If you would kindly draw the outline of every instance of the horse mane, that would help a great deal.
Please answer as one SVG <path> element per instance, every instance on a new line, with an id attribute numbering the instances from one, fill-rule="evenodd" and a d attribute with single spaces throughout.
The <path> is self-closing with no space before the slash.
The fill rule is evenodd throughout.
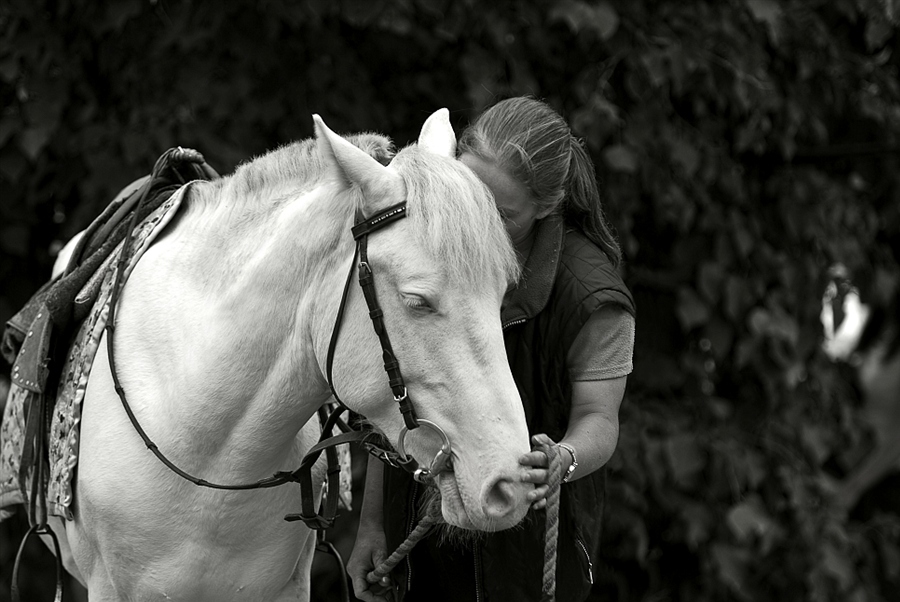
<path id="1" fill-rule="evenodd" d="M 519 265 L 499 213 L 489 190 L 477 176 L 456 159 L 437 155 L 423 150 L 414 144 L 401 150 L 390 163 L 402 176 L 406 184 L 408 217 L 412 222 L 417 243 L 429 251 L 432 257 L 440 259 L 450 281 L 456 283 L 472 283 L 477 287 L 487 275 L 504 279 L 508 283 L 515 282 L 519 275 Z"/>
<path id="2" fill-rule="evenodd" d="M 456 284 L 469 283 L 477 289 L 486 277 L 500 278 L 511 284 L 518 277 L 519 267 L 501 219 L 489 191 L 476 175 L 454 158 L 440 156 L 426 151 L 413 144 L 395 154 L 390 138 L 377 134 L 364 133 L 346 137 L 349 141 L 383 164 L 388 164 L 400 174 L 406 184 L 408 216 L 413 225 L 417 243 L 441 261 L 448 278 Z M 242 215 L 239 221 L 246 224 L 319 184 L 324 177 L 324 163 L 313 138 L 286 145 L 240 165 L 231 175 L 192 189 L 190 203 L 191 211 L 239 211 Z"/>
<path id="3" fill-rule="evenodd" d="M 269 198 L 272 188 L 288 184 L 302 191 L 309 190 L 321 181 L 323 174 L 323 162 L 318 152 L 315 138 L 309 138 L 282 146 L 240 164 L 233 174 L 212 182 L 213 186 L 198 194 L 192 194 L 191 203 L 203 206 L 209 204 L 222 204 L 222 199 L 242 199 L 241 205 L 258 200 L 263 196 Z M 393 142 L 385 136 L 373 133 L 363 133 L 346 137 L 349 141 L 384 165 L 388 165 L 394 154 Z"/>

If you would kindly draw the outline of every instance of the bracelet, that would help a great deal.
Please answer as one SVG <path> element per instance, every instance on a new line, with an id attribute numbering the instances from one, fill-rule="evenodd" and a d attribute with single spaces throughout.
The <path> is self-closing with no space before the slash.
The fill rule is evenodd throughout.
<path id="1" fill-rule="evenodd" d="M 567 468 L 565 473 L 562 478 L 562 483 L 567 483 L 571 477 L 578 465 L 577 458 L 575 450 L 571 445 L 564 443 L 559 443 L 558 446 L 568 451 L 572 456 L 572 464 Z"/>

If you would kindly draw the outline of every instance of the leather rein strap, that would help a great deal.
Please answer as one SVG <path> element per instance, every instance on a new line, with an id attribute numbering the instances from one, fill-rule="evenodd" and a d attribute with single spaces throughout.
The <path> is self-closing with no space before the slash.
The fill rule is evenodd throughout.
<path id="1" fill-rule="evenodd" d="M 359 212 L 352 232 L 357 243 L 353 261 L 343 291 L 327 355 L 327 379 L 335 400 L 340 404 L 329 416 L 323 407 L 318 411 L 323 430 L 318 443 L 309 450 L 302 460 L 299 468 L 292 472 L 280 471 L 269 477 L 250 483 L 226 484 L 211 482 L 188 473 L 169 460 L 142 428 L 127 400 L 125 392 L 118 377 L 114 351 L 115 317 L 131 240 L 136 225 L 135 212 L 123 243 L 112 293 L 106 327 L 109 363 L 115 389 L 130 421 L 147 448 L 168 468 L 180 477 L 201 487 L 224 490 L 247 490 L 276 487 L 290 482 L 299 483 L 301 492 L 301 513 L 285 515 L 285 521 L 303 520 L 311 529 L 323 529 L 331 526 L 337 513 L 340 487 L 339 476 L 340 471 L 335 446 L 345 443 L 362 442 L 375 455 L 383 460 L 414 472 L 418 467 L 413 457 L 384 451 L 367 443 L 368 433 L 350 428 L 339 416 L 349 408 L 339 399 L 334 386 L 332 372 L 334 354 L 357 256 L 359 259 L 359 281 L 364 293 L 374 327 L 381 343 L 385 367 L 391 389 L 403 415 L 407 429 L 418 428 L 418 422 L 389 340 L 375 293 L 374 278 L 368 263 L 367 250 L 368 235 L 406 216 L 405 200 L 366 219 Z M 324 450 L 328 461 L 327 478 L 327 492 L 322 515 L 316 510 L 311 472 L 314 464 Z M 145 200 L 146 188 L 138 200 L 138 210 Z M 330 436 L 336 426 L 343 432 L 339 435 Z"/>

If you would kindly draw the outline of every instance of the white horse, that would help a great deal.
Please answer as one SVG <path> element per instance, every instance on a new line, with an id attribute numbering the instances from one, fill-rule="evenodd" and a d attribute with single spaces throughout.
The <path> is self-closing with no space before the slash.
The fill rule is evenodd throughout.
<path id="1" fill-rule="evenodd" d="M 387 168 L 316 119 L 316 139 L 281 148 L 243 166 L 228 178 L 191 184 L 187 205 L 143 256 L 128 279 L 119 304 L 115 335 L 115 361 L 119 377 L 138 421 L 167 457 L 185 471 L 216 483 L 252 482 L 296 466 L 313 441 L 303 436 L 304 426 L 331 397 L 325 376 L 327 351 L 355 244 L 350 232 L 357 209 L 367 216 L 406 199 L 409 216 L 371 234 L 368 252 L 385 323 L 417 414 L 441 427 L 452 444 L 452 471 L 437 475 L 444 519 L 453 526 L 488 531 L 512 527 L 524 517 L 528 506 L 517 458 L 530 448 L 521 402 L 506 359 L 499 316 L 502 297 L 517 269 L 512 249 L 488 192 L 475 176 L 454 159 L 456 139 L 444 109 L 425 122 L 418 143 L 400 151 Z M 105 341 L 98 351 L 84 401 L 73 519 L 65 524 L 67 566 L 87 587 L 91 602 L 132 600 L 279 601 L 308 599 L 314 533 L 299 523 L 284 523 L 283 515 L 300 511 L 297 485 L 250 491 L 223 491 L 198 487 L 174 474 L 147 450 L 126 415 L 113 387 Z M 334 384 L 342 400 L 396 445 L 404 424 L 384 374 L 381 350 L 359 287 L 351 287 L 334 356 Z M 420 464 L 428 466 L 441 443 L 430 429 L 410 430 L 404 446 Z"/>

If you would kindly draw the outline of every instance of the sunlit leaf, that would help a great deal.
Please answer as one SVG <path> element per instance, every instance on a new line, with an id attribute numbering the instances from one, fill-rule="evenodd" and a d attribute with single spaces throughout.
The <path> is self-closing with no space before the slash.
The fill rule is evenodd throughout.
<path id="1" fill-rule="evenodd" d="M 32 160 L 36 159 L 48 142 L 53 132 L 52 126 L 39 126 L 25 129 L 21 134 L 19 140 L 19 145 L 27 157 Z"/>
<path id="2" fill-rule="evenodd" d="M 634 173 L 638 166 L 637 157 L 633 150 L 624 145 L 614 145 L 603 150 L 603 157 L 606 164 L 613 170 L 628 173 Z"/>
<path id="3" fill-rule="evenodd" d="M 584 30 L 594 31 L 600 39 L 606 40 L 613 36 L 617 30 L 619 25 L 618 13 L 609 2 L 603 1 L 592 3 L 588 3 L 581 0 L 563 0 L 550 9 L 549 16 L 552 21 L 562 21 L 575 33 Z"/>
<path id="4" fill-rule="evenodd" d="M 678 303 L 676 311 L 680 323 L 684 331 L 689 331 L 696 327 L 706 323 L 709 319 L 710 315 L 709 307 L 693 289 L 686 287 L 681 287 L 678 291 Z"/>
<path id="5" fill-rule="evenodd" d="M 842 591 L 848 591 L 855 580 L 855 572 L 852 561 L 843 550 L 838 550 L 835 545 L 826 544 L 822 550 L 824 566 L 828 573 L 835 578 L 838 582 Z"/>
<path id="6" fill-rule="evenodd" d="M 774 522 L 767 512 L 761 500 L 757 496 L 753 496 L 748 499 L 732 507 L 726 515 L 726 521 L 733 534 L 741 541 L 746 541 L 753 537 L 761 537 L 774 527 Z"/>
<path id="7" fill-rule="evenodd" d="M 691 433 L 679 433 L 668 438 L 665 444 L 667 455 L 672 471 L 672 475 L 676 482 L 685 487 L 689 487 L 694 484 L 695 480 L 706 464 L 705 455 L 698 444 L 696 435 Z"/>
<path id="8" fill-rule="evenodd" d="M 742 600 L 750 600 L 749 596 L 745 590 L 745 583 L 747 576 L 747 570 L 751 560 L 751 555 L 749 550 L 721 543 L 717 543 L 712 546 L 711 557 L 717 569 L 719 580 Z"/>

